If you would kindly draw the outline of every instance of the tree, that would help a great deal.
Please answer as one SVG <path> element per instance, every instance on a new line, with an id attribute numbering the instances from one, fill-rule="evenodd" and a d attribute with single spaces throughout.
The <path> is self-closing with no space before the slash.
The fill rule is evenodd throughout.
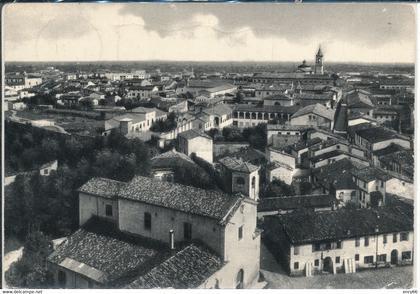
<path id="1" fill-rule="evenodd" d="M 300 194 L 302 195 L 306 195 L 311 194 L 312 190 L 312 184 L 308 182 L 304 181 L 302 182 L 300 182 L 299 185 Z"/>
<path id="2" fill-rule="evenodd" d="M 219 130 L 215 128 L 210 129 L 208 132 L 207 130 L 207 134 L 213 138 L 214 140 L 215 138 L 219 133 Z"/>
<path id="3" fill-rule="evenodd" d="M 92 110 L 93 108 L 93 102 L 89 99 L 84 99 L 80 101 L 80 105 L 82 106 L 82 109 L 87 110 Z"/>
<path id="4" fill-rule="evenodd" d="M 232 128 L 226 127 L 227 128 L 223 128 L 222 134 L 225 140 L 226 141 L 230 142 L 235 141 L 243 141 L 243 137 L 241 133 L 240 129 L 236 128 Z"/>
<path id="5" fill-rule="evenodd" d="M 250 145 L 255 148 L 257 149 L 264 150 L 266 146 L 266 125 L 264 124 L 258 124 L 258 125 L 254 127 L 246 128 L 243 130 L 243 136 L 245 140 L 249 141 Z"/>
<path id="6" fill-rule="evenodd" d="M 174 130 L 177 126 L 176 117 L 175 113 L 171 112 L 167 117 L 167 119 L 165 120 L 158 120 L 154 122 L 150 128 L 151 131 L 156 132 L 166 132 Z"/>
<path id="7" fill-rule="evenodd" d="M 239 104 L 243 103 L 243 101 L 245 97 L 244 93 L 240 91 L 238 91 L 235 96 L 233 100 L 233 102 Z"/>
<path id="8" fill-rule="evenodd" d="M 287 184 L 283 181 L 276 179 L 275 178 L 268 186 L 264 194 L 263 193 L 263 198 L 277 197 L 288 196 L 294 196 L 295 194 L 293 187 Z"/>
<path id="9" fill-rule="evenodd" d="M 46 288 L 52 285 L 52 275 L 48 270 L 46 258 L 51 254 L 53 249 L 52 243 L 41 231 L 34 231 L 28 235 L 25 241 L 22 256 L 16 263 L 12 264 L 10 268 L 6 273 L 6 281 L 12 286 L 20 288 Z"/>

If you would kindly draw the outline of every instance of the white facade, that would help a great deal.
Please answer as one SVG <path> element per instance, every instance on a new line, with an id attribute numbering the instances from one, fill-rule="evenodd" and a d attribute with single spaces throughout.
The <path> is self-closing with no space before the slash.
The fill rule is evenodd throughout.
<path id="1" fill-rule="evenodd" d="M 292 275 L 300 275 L 304 273 L 306 267 L 311 267 L 314 272 L 325 270 L 326 262 L 331 262 L 334 273 L 340 271 L 344 271 L 344 262 L 348 260 L 355 263 L 355 269 L 366 268 L 372 268 L 384 266 L 387 264 L 411 264 L 413 260 L 413 249 L 414 235 L 412 231 L 410 232 L 400 232 L 376 235 L 362 236 L 362 238 L 352 238 L 341 241 L 339 246 L 336 242 L 330 242 L 329 249 L 319 250 L 314 250 L 314 244 L 307 244 L 290 247 L 290 260 L 289 267 Z M 407 234 L 408 240 L 403 239 Z M 411 258 L 407 258 L 409 254 Z"/>
<path id="2" fill-rule="evenodd" d="M 179 151 L 189 156 L 194 152 L 198 158 L 199 157 L 205 160 L 210 163 L 214 162 L 213 161 L 213 143 L 212 139 L 203 136 L 199 136 L 189 139 L 179 136 Z"/>

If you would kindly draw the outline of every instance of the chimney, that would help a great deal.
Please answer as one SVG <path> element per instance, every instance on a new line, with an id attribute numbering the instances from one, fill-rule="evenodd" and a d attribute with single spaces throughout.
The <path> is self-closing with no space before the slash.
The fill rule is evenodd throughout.
<path id="1" fill-rule="evenodd" d="M 174 230 L 171 229 L 169 232 L 169 245 L 171 250 L 174 250 L 175 249 L 174 240 Z"/>

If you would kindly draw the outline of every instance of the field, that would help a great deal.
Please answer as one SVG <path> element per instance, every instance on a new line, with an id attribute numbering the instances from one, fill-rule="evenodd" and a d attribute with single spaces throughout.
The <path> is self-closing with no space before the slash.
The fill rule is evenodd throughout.
<path id="1" fill-rule="evenodd" d="M 19 111 L 15 113 L 15 116 L 19 118 L 31 120 L 38 120 L 45 119 L 54 121 L 56 125 L 62 127 L 66 131 L 70 133 L 74 133 L 86 135 L 93 135 L 97 134 L 98 130 L 104 127 L 103 121 L 89 118 L 70 115 L 59 114 L 25 110 L 26 111 Z"/>

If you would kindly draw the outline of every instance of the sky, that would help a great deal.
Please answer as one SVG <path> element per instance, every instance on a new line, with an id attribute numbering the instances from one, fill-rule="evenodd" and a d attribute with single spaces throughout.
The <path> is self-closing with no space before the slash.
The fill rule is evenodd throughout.
<path id="1" fill-rule="evenodd" d="M 298 61 L 307 60 L 311 63 L 320 44 L 327 62 L 415 62 L 415 9 L 413 5 L 384 3 L 370 4 L 308 4 L 238 3 L 200 3 L 101 4 L 95 3 L 49 4 L 45 3 L 29 4 L 9 4 L 3 9 L 4 51 L 6 61 L 103 61 L 153 60 L 200 61 Z"/>

